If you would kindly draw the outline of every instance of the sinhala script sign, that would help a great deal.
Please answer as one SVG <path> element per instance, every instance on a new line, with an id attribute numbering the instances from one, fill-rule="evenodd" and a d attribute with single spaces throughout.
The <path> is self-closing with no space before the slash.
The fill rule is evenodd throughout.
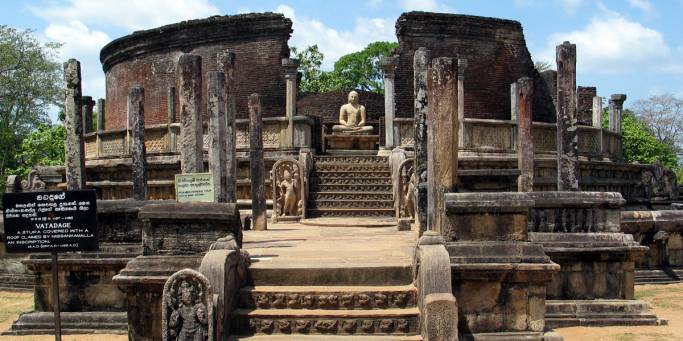
<path id="1" fill-rule="evenodd" d="M 211 173 L 189 173 L 187 174 L 176 174 L 175 177 L 176 201 L 180 202 L 214 202 L 214 194 L 213 177 Z"/>

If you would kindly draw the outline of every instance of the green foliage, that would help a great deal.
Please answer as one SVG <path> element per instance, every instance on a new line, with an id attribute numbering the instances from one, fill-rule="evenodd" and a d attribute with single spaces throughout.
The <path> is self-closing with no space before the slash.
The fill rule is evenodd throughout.
<path id="1" fill-rule="evenodd" d="M 546 61 L 537 61 L 536 63 L 535 61 L 534 67 L 539 73 L 544 71 L 551 70 L 552 68 L 552 64 Z"/>
<path id="2" fill-rule="evenodd" d="M 373 42 L 361 51 L 342 56 L 334 65 L 334 71 L 322 71 L 321 67 L 324 56 L 319 50 L 317 45 L 312 45 L 301 51 L 292 47 L 292 52 L 300 61 L 299 71 L 302 75 L 300 87 L 303 92 L 325 92 L 339 90 L 355 89 L 383 93 L 382 72 L 378 61 L 384 56 L 390 55 L 394 49 L 398 47 L 398 43 L 388 42 Z"/>
<path id="3" fill-rule="evenodd" d="M 22 176 L 26 176 L 35 165 L 50 166 L 64 165 L 65 153 L 64 145 L 65 137 L 65 129 L 62 123 L 53 125 L 45 124 L 41 124 L 22 140 L 19 150 L 15 156 L 16 166 L 8 171 L 8 173 Z"/>
<path id="4" fill-rule="evenodd" d="M 2 25 L 0 29 L 0 179 L 4 179 L 7 170 L 21 167 L 17 154 L 22 146 L 22 140 L 38 127 L 49 122 L 47 112 L 50 105 L 59 105 L 63 99 L 63 93 L 60 86 L 62 77 L 60 64 L 54 61 L 56 50 L 60 45 L 53 43 L 41 44 L 31 31 L 19 31 L 13 28 Z"/>
<path id="5" fill-rule="evenodd" d="M 672 145 L 659 141 L 649 128 L 646 123 L 637 118 L 629 109 L 623 111 L 622 120 L 622 144 L 625 161 L 630 162 L 638 162 L 644 164 L 652 164 L 659 161 L 666 167 L 675 170 L 679 168 L 675 151 Z M 608 112 L 606 109 L 603 114 L 603 128 L 607 128 L 608 124 Z"/>

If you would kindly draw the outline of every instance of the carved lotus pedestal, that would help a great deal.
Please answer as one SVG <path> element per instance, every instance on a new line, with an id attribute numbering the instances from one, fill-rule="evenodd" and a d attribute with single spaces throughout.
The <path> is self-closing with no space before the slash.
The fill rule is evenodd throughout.
<path id="1" fill-rule="evenodd" d="M 528 212 L 533 203 L 524 193 L 465 193 L 461 194 L 445 194 L 446 223 L 441 232 L 447 239 L 446 248 L 450 256 L 453 291 L 457 301 L 461 339 L 488 340 L 542 340 L 545 329 L 545 309 L 546 287 L 560 267 L 551 261 L 540 246 L 529 242 L 526 229 Z"/>
<path id="2" fill-rule="evenodd" d="M 325 137 L 328 149 L 351 150 L 376 150 L 379 142 L 379 135 L 344 134 L 342 133 L 334 133 L 326 136 Z"/>

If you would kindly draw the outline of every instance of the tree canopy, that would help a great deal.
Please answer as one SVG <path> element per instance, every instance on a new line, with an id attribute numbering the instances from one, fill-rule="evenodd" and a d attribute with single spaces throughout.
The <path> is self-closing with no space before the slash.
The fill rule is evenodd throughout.
<path id="1" fill-rule="evenodd" d="M 303 92 L 323 92 L 353 89 L 383 93 L 384 87 L 382 77 L 382 73 L 379 62 L 382 57 L 390 55 L 394 49 L 398 47 L 398 43 L 390 42 L 375 42 L 370 44 L 363 50 L 345 55 L 335 62 L 333 71 L 322 71 L 321 67 L 324 56 L 315 45 L 309 46 L 302 51 L 292 47 L 292 52 L 301 62 L 299 70 L 302 76 L 300 87 Z"/>
<path id="2" fill-rule="evenodd" d="M 22 147 L 22 141 L 37 128 L 45 129 L 50 126 L 47 113 L 50 105 L 59 105 L 63 100 L 63 93 L 60 86 L 62 77 L 60 64 L 54 61 L 59 44 L 51 43 L 41 44 L 30 30 L 20 31 L 10 27 L 2 25 L 0 29 L 0 178 L 4 178 L 9 169 L 17 170 L 21 162 L 16 156 Z"/>

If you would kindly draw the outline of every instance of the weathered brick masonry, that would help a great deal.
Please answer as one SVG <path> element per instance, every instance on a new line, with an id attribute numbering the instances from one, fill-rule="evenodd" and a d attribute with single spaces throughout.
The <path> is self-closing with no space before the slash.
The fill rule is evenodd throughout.
<path id="1" fill-rule="evenodd" d="M 577 86 L 577 98 L 578 124 L 587 125 L 592 125 L 592 117 L 593 97 L 597 96 L 597 91 L 596 87 L 591 87 Z"/>
<path id="2" fill-rule="evenodd" d="M 285 82 L 280 60 L 289 56 L 288 40 L 292 31 L 292 21 L 280 14 L 266 13 L 229 16 L 216 16 L 204 19 L 187 21 L 144 31 L 139 31 L 111 42 L 102 49 L 100 57 L 106 77 L 106 107 L 105 130 L 125 128 L 127 97 L 128 89 L 137 83 L 145 88 L 145 125 L 167 123 L 167 92 L 169 86 L 175 86 L 175 72 L 177 60 L 182 53 L 192 53 L 202 56 L 202 73 L 218 69 L 217 58 L 228 48 L 236 54 L 235 70 L 237 118 L 248 118 L 247 101 L 249 94 L 257 92 L 261 94 L 264 116 L 283 116 L 285 109 Z M 206 102 L 206 77 L 203 78 L 202 97 Z M 203 115 L 206 121 L 206 105 L 202 105 Z"/>
<path id="3" fill-rule="evenodd" d="M 431 57 L 459 57 L 468 59 L 468 66 L 465 72 L 465 116 L 475 118 L 500 119 L 510 119 L 510 84 L 522 77 L 533 77 L 534 66 L 526 46 L 521 24 L 516 21 L 464 15 L 417 12 L 409 12 L 401 15 L 396 24 L 396 32 L 400 46 L 398 50 L 399 64 L 396 74 L 396 97 L 397 117 L 413 117 L 413 54 L 418 47 L 425 47 L 431 51 Z M 534 121 L 547 121 L 555 114 L 534 111 Z"/>

